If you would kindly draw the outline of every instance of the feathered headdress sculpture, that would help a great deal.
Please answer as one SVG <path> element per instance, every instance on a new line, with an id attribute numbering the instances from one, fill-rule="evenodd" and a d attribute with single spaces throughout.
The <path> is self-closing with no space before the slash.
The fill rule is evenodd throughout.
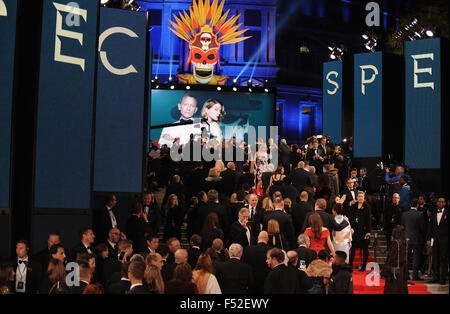
<path id="1" fill-rule="evenodd" d="M 218 5 L 219 0 L 213 0 L 212 5 L 209 0 L 193 0 L 193 4 L 189 7 L 189 16 L 184 9 L 178 18 L 174 13 L 175 22 L 169 20 L 173 28 L 168 28 L 176 35 L 189 43 L 189 57 L 186 64 L 192 63 L 194 69 L 193 78 L 188 75 L 177 75 L 181 82 L 187 83 L 218 84 L 224 84 L 228 77 L 217 77 L 213 80 L 213 69 L 215 64 L 219 62 L 219 57 L 218 52 L 221 45 L 232 44 L 245 40 L 252 36 L 238 37 L 249 29 L 238 30 L 242 24 L 234 25 L 240 16 L 240 14 L 227 19 L 230 9 L 223 15 L 224 0 Z"/>

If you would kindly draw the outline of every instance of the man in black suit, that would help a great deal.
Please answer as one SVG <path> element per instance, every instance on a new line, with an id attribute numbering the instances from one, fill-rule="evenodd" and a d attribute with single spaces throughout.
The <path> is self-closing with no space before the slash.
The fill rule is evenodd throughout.
<path id="1" fill-rule="evenodd" d="M 226 196 L 230 196 L 234 191 L 234 189 L 236 185 L 236 167 L 235 163 L 231 162 L 228 162 L 227 166 L 227 170 L 223 171 L 220 175 L 222 177 L 222 181 L 224 185 L 224 194 L 226 194 Z"/>
<path id="2" fill-rule="evenodd" d="M 133 245 L 131 240 L 121 240 L 118 244 L 118 255 L 112 258 L 107 259 L 104 264 L 103 271 L 103 281 L 108 286 L 114 282 L 115 277 L 115 273 L 120 273 L 123 263 L 127 262 L 131 257 L 133 253 Z"/>
<path id="3" fill-rule="evenodd" d="M 128 270 L 128 278 L 130 281 L 131 286 L 130 287 L 128 294 L 150 294 L 150 292 L 143 286 L 143 282 L 145 270 L 145 264 L 138 260 L 134 260 L 134 261 L 130 263 Z"/>
<path id="4" fill-rule="evenodd" d="M 392 195 L 392 201 L 387 205 L 384 213 L 383 214 L 384 230 L 386 237 L 388 248 L 390 243 L 393 227 L 401 224 L 401 216 L 404 210 L 404 209 L 400 204 L 400 196 L 397 192 Z"/>
<path id="5" fill-rule="evenodd" d="M 19 240 L 16 245 L 16 252 L 17 258 L 13 262 L 13 268 L 15 273 L 14 278 L 14 285 L 13 289 L 16 294 L 34 294 L 38 293 L 39 287 L 40 282 L 42 278 L 42 270 L 41 266 L 38 262 L 31 259 L 28 254 L 30 249 L 28 242 L 24 240 Z"/>
<path id="6" fill-rule="evenodd" d="M 291 215 L 286 213 L 283 211 L 284 207 L 284 200 L 280 197 L 276 197 L 274 200 L 274 207 L 275 207 L 274 211 L 269 212 L 265 215 L 263 225 L 263 230 L 267 230 L 268 221 L 271 219 L 275 219 L 278 223 L 280 228 L 280 232 L 284 237 L 289 244 L 290 247 L 295 247 L 295 239 L 294 228 L 292 219 Z"/>
<path id="7" fill-rule="evenodd" d="M 369 177 L 367 175 L 367 169 L 363 167 L 359 169 L 358 186 L 358 190 L 363 191 L 367 194 L 369 194 L 372 192 L 371 181 Z"/>
<path id="8" fill-rule="evenodd" d="M 357 201 L 357 189 L 354 188 L 354 185 L 355 181 L 351 178 L 347 178 L 346 181 L 346 185 L 342 192 L 344 192 L 342 194 L 346 196 L 345 200 L 343 204 L 344 210 L 344 214 L 347 216 L 349 213 L 351 205 L 352 207 Z"/>
<path id="9" fill-rule="evenodd" d="M 80 253 L 86 253 L 93 254 L 95 253 L 94 248 L 93 249 L 92 245 L 94 242 L 95 236 L 91 228 L 85 227 L 84 227 L 80 229 L 80 241 L 77 245 L 72 248 L 69 261 L 76 261 L 77 255 Z"/>
<path id="10" fill-rule="evenodd" d="M 122 234 L 118 228 L 113 228 L 109 230 L 108 237 L 106 244 L 107 247 L 109 252 L 108 258 L 116 258 L 118 253 L 118 243 L 121 239 Z"/>
<path id="11" fill-rule="evenodd" d="M 202 230 L 202 228 L 207 216 L 211 213 L 216 213 L 219 219 L 220 226 L 226 235 L 229 229 L 227 213 L 225 207 L 219 203 L 218 193 L 215 189 L 208 191 L 207 195 L 208 199 L 208 202 L 200 205 L 198 212 L 198 220 L 199 224 L 198 226 L 198 230 Z"/>
<path id="12" fill-rule="evenodd" d="M 158 232 L 162 223 L 161 211 L 160 210 L 156 202 L 154 194 L 149 192 L 145 192 L 143 195 L 142 199 L 143 213 L 146 215 L 150 225 L 150 233 L 156 235 Z"/>
<path id="13" fill-rule="evenodd" d="M 252 239 L 251 240 L 252 243 L 256 242 L 256 240 L 261 230 L 261 225 L 263 224 L 264 212 L 263 208 L 259 206 L 258 205 L 258 198 L 256 194 L 249 194 L 247 197 L 247 203 L 248 203 L 245 207 L 249 209 L 249 219 L 248 224 L 250 227 Z"/>
<path id="14" fill-rule="evenodd" d="M 266 261 L 268 265 L 272 270 L 268 275 L 265 281 L 264 288 L 264 294 L 296 294 L 300 293 L 300 285 L 297 272 L 295 269 L 288 267 L 284 264 L 285 257 L 285 253 L 281 250 L 277 248 L 273 248 L 267 252 L 266 257 Z"/>
<path id="15" fill-rule="evenodd" d="M 286 140 L 285 139 L 281 139 L 280 141 L 279 148 L 279 159 L 281 164 L 284 168 L 286 176 L 287 175 L 289 175 L 290 171 L 290 157 L 291 151 L 290 153 L 290 148 L 287 144 Z"/>
<path id="16" fill-rule="evenodd" d="M 449 247 L 448 243 L 449 237 L 449 214 L 448 209 L 445 208 L 446 204 L 446 199 L 442 197 L 437 200 L 437 210 L 431 215 L 427 237 L 427 245 L 432 246 L 432 256 L 433 278 L 433 282 L 437 283 L 438 282 L 442 285 L 446 284 L 446 279 L 448 274 L 449 260 Z"/>
<path id="17" fill-rule="evenodd" d="M 253 276 L 251 267 L 240 260 L 243 253 L 243 247 L 237 243 L 233 243 L 229 248 L 230 260 L 218 264 L 216 270 L 216 276 L 222 292 L 224 294 L 246 294 L 250 293 L 250 289 L 253 285 Z"/>
<path id="18" fill-rule="evenodd" d="M 181 249 L 181 244 L 179 240 L 177 238 L 173 237 L 171 238 L 170 238 L 166 241 L 167 247 L 168 245 L 169 253 L 167 259 L 167 263 L 174 263 L 175 261 L 175 252 L 180 249 Z M 162 253 L 161 255 L 164 257 L 164 256 Z"/>
<path id="19" fill-rule="evenodd" d="M 320 174 L 321 174 L 323 162 L 324 162 L 324 158 L 325 154 L 323 150 L 319 148 L 319 144 L 317 140 L 315 138 L 312 143 L 312 148 L 308 149 L 306 157 L 306 159 L 309 163 L 311 165 L 315 167 L 319 175 Z"/>
<path id="20" fill-rule="evenodd" d="M 250 228 L 252 227 L 248 223 L 250 214 L 249 209 L 244 207 L 239 211 L 238 220 L 231 225 L 230 232 L 230 238 L 232 243 L 239 243 L 244 249 L 248 246 L 252 244 L 251 239 L 252 237 Z"/>
<path id="21" fill-rule="evenodd" d="M 82 294 L 86 286 L 89 285 L 92 280 L 93 274 L 93 268 L 89 267 L 89 264 L 84 262 L 80 262 L 82 263 L 79 263 L 79 283 L 77 283 L 70 288 L 72 294 Z"/>
<path id="22" fill-rule="evenodd" d="M 311 278 L 307 276 L 306 271 L 306 267 L 300 268 L 299 266 L 299 262 L 298 255 L 296 251 L 288 251 L 286 255 L 287 255 L 288 261 L 288 268 L 291 268 L 295 270 L 298 276 L 300 290 L 299 293 L 302 294 L 306 294 L 307 290 L 311 289 L 313 285 L 313 282 Z"/>
<path id="23" fill-rule="evenodd" d="M 200 235 L 195 234 L 191 236 L 189 244 L 190 244 L 190 247 L 188 251 L 188 262 L 192 269 L 194 269 L 197 263 L 197 261 L 199 257 L 202 253 L 200 249 L 200 244 L 201 246 L 202 239 Z"/>
<path id="24" fill-rule="evenodd" d="M 303 232 L 310 226 L 309 223 L 309 217 L 312 213 L 317 212 L 320 216 L 322 218 L 323 226 L 329 230 L 331 235 L 333 230 L 337 230 L 338 231 L 342 230 L 342 228 L 338 229 L 340 228 L 334 223 L 334 216 L 326 212 L 327 203 L 325 199 L 318 199 L 315 203 L 315 207 L 313 212 L 308 212 L 305 218 L 305 220 L 302 228 L 302 232 Z"/>
<path id="25" fill-rule="evenodd" d="M 288 198 L 292 201 L 292 205 L 293 205 L 297 204 L 298 200 L 299 192 L 292 184 L 292 179 L 287 176 L 283 179 L 283 183 L 280 189 L 280 191 L 282 194 L 283 198 Z"/>
<path id="26" fill-rule="evenodd" d="M 171 182 L 167 187 L 166 192 L 161 205 L 161 208 L 165 208 L 166 203 L 168 198 L 171 194 L 173 194 L 177 195 L 178 200 L 181 207 L 184 208 L 185 198 L 185 187 L 179 175 L 174 175 L 172 178 Z"/>
<path id="27" fill-rule="evenodd" d="M 157 249 L 159 245 L 159 240 L 158 236 L 154 235 L 147 235 L 145 238 L 147 244 L 143 252 L 146 255 L 157 252 Z"/>
<path id="28" fill-rule="evenodd" d="M 292 218 L 294 226 L 295 236 L 296 238 L 301 234 L 303 230 L 301 230 L 304 224 L 307 213 L 312 212 L 313 212 L 313 209 L 310 203 L 308 203 L 308 194 L 305 190 L 300 195 L 300 202 L 299 202 L 293 206 L 292 211 Z"/>
<path id="29" fill-rule="evenodd" d="M 419 268 L 421 264 L 422 253 L 424 246 L 424 242 L 425 222 L 421 213 L 417 211 L 418 203 L 418 199 L 413 199 L 410 203 L 410 208 L 402 214 L 401 221 L 405 229 L 405 235 L 407 239 L 409 253 L 412 253 L 412 257 L 413 263 L 412 262 L 413 269 L 412 280 L 415 281 L 419 280 L 418 273 Z"/>
<path id="30" fill-rule="evenodd" d="M 187 190 L 186 192 L 187 200 L 194 196 L 195 196 L 200 192 L 203 185 L 208 174 L 204 169 L 203 164 L 204 163 L 200 161 L 196 161 L 194 164 L 193 168 L 192 173 L 185 181 Z"/>
<path id="31" fill-rule="evenodd" d="M 271 248 L 267 245 L 268 241 L 268 235 L 266 231 L 261 231 L 258 237 L 257 243 L 256 245 L 248 246 L 244 251 L 242 259 L 243 262 L 251 266 L 253 273 L 254 283 L 250 291 L 253 294 L 263 294 L 264 283 L 267 276 L 270 271 L 270 269 L 265 261 L 267 251 Z"/>
<path id="32" fill-rule="evenodd" d="M 250 173 L 250 167 L 248 164 L 244 164 L 243 167 L 243 174 L 237 178 L 237 181 L 235 190 L 238 191 L 243 189 L 244 184 L 249 184 L 251 188 L 252 187 L 255 185 L 255 178 L 254 174 Z"/>
<path id="33" fill-rule="evenodd" d="M 145 249 L 146 245 L 145 237 L 153 233 L 152 227 L 149 221 L 147 216 L 143 212 L 142 204 L 138 202 L 133 205 L 133 207 L 131 210 L 131 216 L 127 219 L 126 226 L 126 230 L 127 238 L 133 241 L 133 245 L 136 251 L 140 252 L 141 250 Z"/>
<path id="34" fill-rule="evenodd" d="M 165 283 L 172 279 L 173 277 L 174 271 L 177 265 L 188 262 L 188 252 L 184 249 L 179 249 L 175 252 L 174 257 L 174 262 L 172 263 L 166 263 L 162 268 L 161 274 Z"/>
<path id="35" fill-rule="evenodd" d="M 130 288 L 131 284 L 129 279 L 128 278 L 128 270 L 130 263 L 126 262 L 122 264 L 121 271 L 121 277 L 120 281 L 112 283 L 108 288 L 107 291 L 108 294 L 126 294 L 126 292 L 130 290 Z"/>
<path id="36" fill-rule="evenodd" d="M 305 267 L 307 268 L 311 262 L 317 259 L 317 252 L 309 248 L 310 246 L 310 240 L 307 234 L 300 234 L 297 239 L 299 247 L 294 251 L 297 253 L 299 264 L 303 261 L 305 263 Z"/>
<path id="37" fill-rule="evenodd" d="M 217 254 L 220 262 L 224 262 L 228 260 L 229 258 L 229 256 L 227 252 L 224 248 L 224 246 L 223 241 L 219 238 L 217 238 L 213 240 L 211 247 Z"/>
<path id="38" fill-rule="evenodd" d="M 117 201 L 117 197 L 112 193 L 108 193 L 105 197 L 105 201 L 104 206 L 94 211 L 93 216 L 93 232 L 96 234 L 98 242 L 105 242 L 108 236 L 108 233 L 111 228 L 119 228 L 117 217 L 116 209 Z"/>
<path id="39" fill-rule="evenodd" d="M 306 187 L 311 186 L 311 181 L 309 173 L 304 169 L 305 165 L 306 164 L 302 161 L 301 160 L 298 164 L 297 168 L 291 172 L 290 176 L 292 181 L 292 183 L 299 193 L 301 193 Z"/>
<path id="40" fill-rule="evenodd" d="M 52 232 L 51 234 L 50 232 L 47 242 L 47 246 L 42 250 L 35 255 L 33 259 L 40 263 L 41 266 L 43 270 L 47 269 L 47 267 L 51 258 L 50 252 L 50 248 L 54 245 L 60 244 L 61 242 L 60 236 L 57 232 Z"/>
<path id="41" fill-rule="evenodd" d="M 238 214 L 241 208 L 245 207 L 245 200 L 246 196 L 244 192 L 243 191 L 239 191 L 235 194 L 236 196 L 236 201 L 231 202 L 231 197 L 230 199 L 230 203 L 228 211 L 228 218 L 231 223 L 237 220 L 238 220 Z"/>

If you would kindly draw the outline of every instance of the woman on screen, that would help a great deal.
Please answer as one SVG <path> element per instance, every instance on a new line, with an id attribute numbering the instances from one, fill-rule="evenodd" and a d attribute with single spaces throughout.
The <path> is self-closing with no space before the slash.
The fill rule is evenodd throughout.
<path id="1" fill-rule="evenodd" d="M 202 122 L 202 127 L 206 133 L 208 140 L 216 139 L 219 143 L 222 141 L 222 134 L 220 126 L 220 122 L 224 118 L 225 114 L 225 109 L 223 105 L 219 100 L 213 99 L 208 99 L 204 104 L 201 112 Z M 206 136 L 202 134 L 202 139 Z"/>

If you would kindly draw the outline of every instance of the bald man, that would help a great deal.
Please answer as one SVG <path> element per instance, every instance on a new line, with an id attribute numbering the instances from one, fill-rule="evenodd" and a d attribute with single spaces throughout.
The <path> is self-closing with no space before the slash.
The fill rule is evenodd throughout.
<path id="1" fill-rule="evenodd" d="M 247 203 L 245 207 L 249 209 L 249 219 L 248 224 L 250 225 L 252 236 L 252 241 L 255 243 L 259 233 L 262 229 L 263 220 L 264 216 L 264 210 L 259 206 L 258 205 L 258 198 L 256 194 L 249 194 L 247 197 Z"/>
<path id="2" fill-rule="evenodd" d="M 257 244 L 247 247 L 244 252 L 242 259 L 243 262 L 251 266 L 253 272 L 254 284 L 251 288 L 251 293 L 258 294 L 263 293 L 264 283 L 267 276 L 270 271 L 270 269 L 265 261 L 267 251 L 271 248 L 267 245 L 268 241 L 268 233 L 265 231 L 261 231 L 258 236 Z"/>
<path id="3" fill-rule="evenodd" d="M 162 275 L 164 282 L 166 282 L 172 279 L 174 271 L 177 265 L 188 262 L 188 254 L 186 250 L 184 249 L 178 249 L 174 254 L 175 262 L 173 263 L 168 263 L 163 266 L 162 271 Z"/>
<path id="4" fill-rule="evenodd" d="M 295 238 L 299 238 L 297 237 L 303 232 L 302 228 L 305 222 L 306 217 L 309 212 L 313 212 L 313 208 L 309 202 L 308 201 L 308 193 L 304 190 L 300 195 L 300 202 L 299 202 L 293 207 L 292 212 L 292 218 L 294 226 L 295 236 Z"/>
<path id="5" fill-rule="evenodd" d="M 227 169 L 220 174 L 221 178 L 222 176 L 222 181 L 224 185 L 224 193 L 228 196 L 230 196 L 234 191 L 235 193 L 236 177 L 236 165 L 232 162 L 228 162 L 227 165 Z"/>

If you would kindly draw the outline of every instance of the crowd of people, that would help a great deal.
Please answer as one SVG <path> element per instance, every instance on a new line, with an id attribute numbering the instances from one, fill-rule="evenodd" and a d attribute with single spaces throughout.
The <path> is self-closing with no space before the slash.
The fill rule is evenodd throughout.
<path id="1" fill-rule="evenodd" d="M 408 293 L 407 280 L 421 280 L 428 274 L 434 282 L 445 284 L 448 276 L 448 205 L 445 197 L 430 202 L 424 194 L 417 195 L 410 187 L 411 179 L 399 165 L 393 173 L 387 168 L 384 180 L 393 187 L 387 201 L 382 207 L 375 201 L 373 184 L 365 168 L 352 168 L 351 143 L 345 148 L 331 144 L 329 137 L 321 137 L 302 147 L 295 144 L 290 146 L 283 139 L 278 146 L 271 139 L 266 144 L 260 139 L 253 148 L 244 143 L 237 144 L 234 137 L 229 143 L 208 147 L 224 158 L 212 161 L 172 160 L 168 146 L 160 147 L 157 141 L 152 141 L 148 156 L 147 187 L 140 200 L 136 201 L 124 226 L 120 226 L 116 218 L 117 195 L 107 194 L 103 208 L 94 211 L 92 226 L 80 229 L 80 242 L 70 250 L 63 246 L 60 234 L 49 234 L 47 246 L 41 251 L 31 256 L 29 243 L 24 240 L 17 242 L 15 259 L 0 264 L 0 293 L 51 294 L 69 293 L 82 294 L 247 294 L 353 294 L 352 272 L 365 271 L 369 258 L 369 245 L 375 229 L 385 234 L 388 241 L 387 258 L 381 275 L 386 279 L 385 293 Z M 362 251 L 362 264 L 357 268 L 353 266 L 357 249 Z M 155 194 L 166 190 L 161 205 L 157 202 Z M 181 247 L 184 234 L 190 249 Z M 231 158 L 225 158 L 225 149 L 231 149 Z M 79 276 L 71 277 L 71 264 Z M 236 158 L 241 152 L 246 156 L 243 161 Z M 182 149 L 174 144 L 171 149 Z"/>

